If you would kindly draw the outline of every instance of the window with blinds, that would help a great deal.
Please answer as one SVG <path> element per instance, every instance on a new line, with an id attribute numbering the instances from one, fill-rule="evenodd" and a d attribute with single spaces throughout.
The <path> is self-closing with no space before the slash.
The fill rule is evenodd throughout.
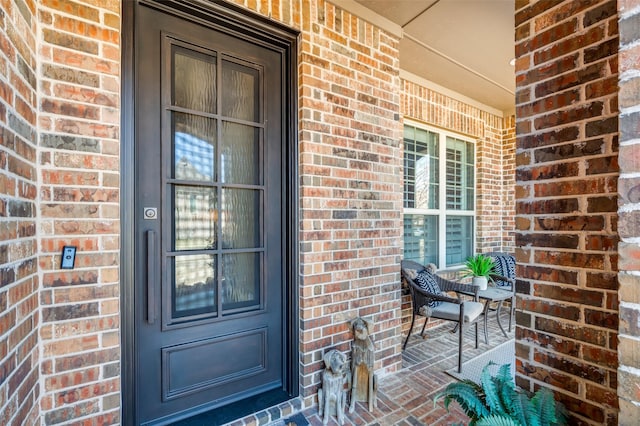
<path id="1" fill-rule="evenodd" d="M 473 142 L 445 131 L 407 122 L 404 128 L 404 258 L 416 261 L 423 264 L 433 263 L 442 268 L 462 264 L 467 257 L 473 255 L 474 241 L 475 199 L 475 146 Z"/>

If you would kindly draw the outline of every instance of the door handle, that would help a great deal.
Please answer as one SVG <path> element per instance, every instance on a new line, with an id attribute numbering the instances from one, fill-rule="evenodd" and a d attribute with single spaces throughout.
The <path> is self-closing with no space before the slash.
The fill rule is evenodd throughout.
<path id="1" fill-rule="evenodd" d="M 147 317 L 147 322 L 152 325 L 155 321 L 156 315 L 155 303 L 156 299 L 155 294 L 156 281 L 155 276 L 156 270 L 155 266 L 156 252 L 156 232 L 152 230 L 148 230 L 146 235 L 147 239 Z"/>

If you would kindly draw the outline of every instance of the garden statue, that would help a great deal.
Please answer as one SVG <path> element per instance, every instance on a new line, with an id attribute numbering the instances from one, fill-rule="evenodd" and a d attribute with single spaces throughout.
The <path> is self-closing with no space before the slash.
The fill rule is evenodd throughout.
<path id="1" fill-rule="evenodd" d="M 352 343 L 351 366 L 351 398 L 349 410 L 350 414 L 355 410 L 355 401 L 367 401 L 369 411 L 373 411 L 374 407 L 377 407 L 377 378 L 374 372 L 374 345 L 370 335 L 373 326 L 371 322 L 359 317 L 351 321 L 351 326 L 354 336 L 354 342 Z"/>
<path id="2" fill-rule="evenodd" d="M 323 425 L 327 425 L 329 416 L 335 414 L 339 425 L 344 425 L 344 413 L 346 405 L 346 393 L 344 386 L 346 381 L 345 372 L 345 367 L 347 366 L 346 357 L 338 350 L 332 349 L 323 356 L 325 370 L 322 375 L 322 388 L 318 390 L 319 414 L 323 419 Z"/>

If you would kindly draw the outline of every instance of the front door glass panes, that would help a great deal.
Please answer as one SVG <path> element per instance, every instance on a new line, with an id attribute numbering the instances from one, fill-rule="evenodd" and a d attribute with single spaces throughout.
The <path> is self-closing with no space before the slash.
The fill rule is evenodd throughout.
<path id="1" fill-rule="evenodd" d="M 256 307 L 259 303 L 261 290 L 259 286 L 261 273 L 260 267 L 261 263 L 261 253 L 230 253 L 222 255 L 222 265 L 224 277 L 222 289 L 222 299 L 223 315 L 253 307 Z"/>
<path id="2" fill-rule="evenodd" d="M 171 234 L 170 240 L 165 246 L 167 288 L 162 299 L 170 301 L 167 325 L 189 321 L 209 320 L 261 308 L 263 298 L 261 293 L 263 276 L 263 209 L 264 193 L 262 137 L 264 124 L 262 120 L 261 70 L 211 51 L 195 50 L 186 45 L 173 45 L 171 49 L 169 82 L 171 89 L 166 112 L 169 124 L 166 128 L 171 154 L 165 157 L 170 168 L 165 182 Z"/>
<path id="3" fill-rule="evenodd" d="M 261 243 L 260 238 L 261 234 L 259 218 L 259 212 L 261 204 L 260 191 L 249 189 L 225 188 L 222 191 L 222 207 L 223 211 L 222 222 L 222 240 L 223 248 L 234 249 L 240 249 L 260 247 Z"/>
<path id="4" fill-rule="evenodd" d="M 250 122 L 260 122 L 260 110 L 259 106 L 260 98 L 259 82 L 260 80 L 258 70 L 244 65 L 229 61 L 223 59 L 222 64 L 222 114 L 227 117 L 238 119 Z"/>
<path id="5" fill-rule="evenodd" d="M 215 119 L 186 113 L 172 112 L 173 158 L 173 172 L 175 179 L 212 182 L 215 178 L 216 172 L 216 153 L 217 127 Z"/>
<path id="6" fill-rule="evenodd" d="M 219 207 L 216 201 L 217 195 L 216 188 L 180 185 L 175 185 L 173 197 L 173 241 L 174 245 L 173 250 L 204 250 L 217 248 L 217 236 Z"/>
<path id="7" fill-rule="evenodd" d="M 217 305 L 216 288 L 216 278 L 215 256 L 207 255 L 185 255 L 175 257 L 171 263 L 172 279 L 174 283 L 172 294 L 172 314 L 173 318 L 215 313 Z"/>
<path id="8" fill-rule="evenodd" d="M 221 151 L 221 178 L 223 182 L 227 183 L 260 185 L 260 163 L 259 159 L 260 149 L 260 129 L 249 125 L 226 122 L 222 124 Z"/>
<path id="9" fill-rule="evenodd" d="M 192 110 L 210 113 L 216 113 L 217 81 L 217 66 L 216 55 L 199 52 L 180 46 L 172 45 L 172 76 L 179 76 L 172 79 L 172 105 Z"/>

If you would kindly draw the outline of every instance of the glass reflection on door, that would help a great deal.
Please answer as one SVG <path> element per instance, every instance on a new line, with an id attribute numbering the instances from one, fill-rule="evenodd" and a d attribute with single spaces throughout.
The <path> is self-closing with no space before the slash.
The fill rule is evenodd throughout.
<path id="1" fill-rule="evenodd" d="M 173 223 L 174 235 L 173 239 L 174 245 L 173 250 L 203 250 L 216 248 L 217 234 L 218 208 L 216 201 L 216 188 L 208 188 L 180 185 L 174 186 L 174 218 Z"/>
<path id="2" fill-rule="evenodd" d="M 172 114 L 173 122 L 172 130 L 174 147 L 173 154 L 173 176 L 177 179 L 212 182 L 215 180 L 216 162 L 216 156 L 217 124 L 215 119 L 176 112 Z"/>
<path id="3" fill-rule="evenodd" d="M 171 96 L 169 103 L 171 153 L 168 160 L 171 166 L 167 191 L 170 202 L 171 239 L 167 247 L 168 291 L 171 297 L 170 324 L 229 315 L 261 308 L 264 253 L 263 233 L 264 173 L 261 165 L 264 159 L 263 144 L 264 131 L 261 80 L 262 70 L 248 63 L 241 63 L 212 51 L 190 49 L 188 45 L 173 45 L 171 49 Z"/>
<path id="4" fill-rule="evenodd" d="M 222 289 L 222 301 L 223 315 L 230 313 L 238 309 L 246 310 L 246 308 L 259 305 L 260 299 L 260 273 L 261 255 L 258 253 L 237 253 L 235 254 L 224 254 L 222 257 L 222 263 L 224 278 Z"/>
<path id="5" fill-rule="evenodd" d="M 172 45 L 172 105 L 206 113 L 216 113 L 217 83 L 217 55 L 194 51 L 182 46 Z"/>
<path id="6" fill-rule="evenodd" d="M 175 257 L 172 265 L 174 286 L 173 293 L 173 317 L 177 318 L 208 313 L 215 313 L 217 309 L 216 286 L 216 269 L 215 264 L 216 260 L 215 256 L 205 255 L 185 255 Z"/>

